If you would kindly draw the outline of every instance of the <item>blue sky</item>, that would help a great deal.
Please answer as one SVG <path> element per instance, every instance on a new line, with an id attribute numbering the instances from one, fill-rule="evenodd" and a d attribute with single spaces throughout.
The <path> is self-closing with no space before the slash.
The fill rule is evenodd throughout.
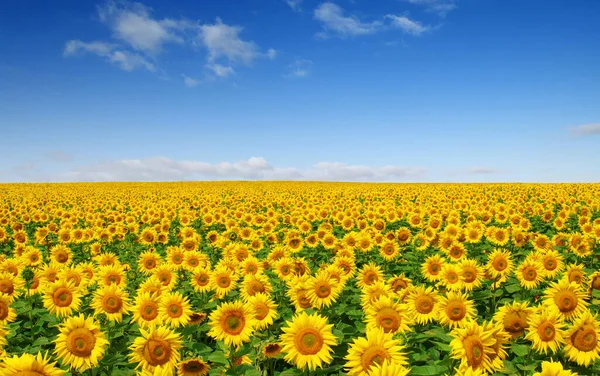
<path id="1" fill-rule="evenodd" d="M 514 2 L 486 0 L 338 0 L 330 2 L 296 0 L 110 1 L 9 1 L 0 3 L 0 181 L 202 180 L 229 179 L 269 179 L 456 182 L 521 181 L 600 181 L 600 1 L 591 0 L 533 0 Z"/>

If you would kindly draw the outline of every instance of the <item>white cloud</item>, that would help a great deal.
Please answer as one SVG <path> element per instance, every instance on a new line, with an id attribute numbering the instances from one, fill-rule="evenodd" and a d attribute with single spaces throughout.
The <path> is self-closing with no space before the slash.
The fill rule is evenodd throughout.
<path id="1" fill-rule="evenodd" d="M 157 54 L 161 52 L 163 45 L 169 42 L 173 42 L 182 43 L 184 38 L 176 33 L 191 25 L 184 21 L 177 21 L 169 19 L 158 20 L 153 18 L 151 14 L 151 9 L 139 3 L 133 3 L 109 1 L 103 6 L 98 9 L 100 19 L 110 27 L 115 37 L 127 43 L 136 50 L 151 54 Z"/>
<path id="2" fill-rule="evenodd" d="M 586 124 L 571 128 L 570 130 L 571 134 L 577 136 L 596 135 L 600 134 L 600 123 L 593 123 L 591 124 Z"/>
<path id="3" fill-rule="evenodd" d="M 208 51 L 208 62 L 214 62 L 221 58 L 236 62 L 250 63 L 259 55 L 257 46 L 254 42 L 242 40 L 239 35 L 243 28 L 236 26 L 225 25 L 218 17 L 216 23 L 212 24 L 201 25 L 199 38 Z"/>
<path id="4" fill-rule="evenodd" d="M 278 53 L 273 47 L 264 52 L 252 41 L 242 39 L 240 35 L 243 27 L 225 24 L 217 17 L 215 24 L 205 24 L 193 23 L 186 19 L 177 19 L 155 17 L 151 8 L 139 3 L 133 3 L 126 0 L 109 0 L 98 8 L 99 19 L 111 30 L 114 43 L 104 42 L 93 42 L 87 43 L 76 40 L 68 41 L 64 49 L 64 56 L 72 56 L 80 52 L 91 53 L 102 57 L 124 70 L 129 71 L 142 67 L 150 71 L 156 71 L 154 64 L 167 45 L 175 43 L 189 47 L 200 44 L 207 52 L 204 65 L 208 72 L 219 77 L 226 77 L 234 73 L 235 64 L 239 63 L 248 65 L 258 58 L 275 59 Z M 187 86 L 191 81 L 183 79 Z"/>
<path id="5" fill-rule="evenodd" d="M 91 53 L 106 58 L 107 61 L 118 66 L 125 71 L 132 71 L 138 68 L 144 68 L 152 72 L 156 71 L 154 64 L 153 64 L 140 55 L 130 51 L 118 49 L 117 45 L 98 41 L 86 43 L 79 40 L 70 40 L 65 45 L 63 52 L 63 56 L 76 56 L 81 53 Z"/>
<path id="6" fill-rule="evenodd" d="M 333 181 L 392 181 L 418 178 L 424 174 L 426 170 L 396 166 L 373 167 L 360 165 L 352 165 L 336 162 L 321 162 L 307 169 L 300 169 L 292 167 L 284 168 L 274 167 L 262 157 L 253 157 L 246 160 L 235 162 L 223 162 L 214 164 L 198 161 L 178 161 L 163 157 L 154 157 L 142 159 L 113 161 L 89 166 L 85 166 L 73 171 L 64 174 L 58 178 L 69 181 L 161 181 L 165 180 L 224 179 L 277 180 L 310 180 Z"/>
<path id="7" fill-rule="evenodd" d="M 413 4 L 423 6 L 429 11 L 436 13 L 443 17 L 449 12 L 456 8 L 456 0 L 403 0 Z"/>
<path id="8" fill-rule="evenodd" d="M 296 59 L 293 63 L 289 65 L 289 72 L 284 77 L 301 78 L 305 77 L 310 74 L 313 63 L 311 60 L 303 59 Z"/>
<path id="9" fill-rule="evenodd" d="M 284 0 L 293 10 L 297 12 L 301 11 L 300 5 L 302 2 L 302 0 Z"/>
<path id="10" fill-rule="evenodd" d="M 195 79 L 184 74 L 183 77 L 185 85 L 189 87 L 196 87 L 200 82 L 199 80 Z"/>
<path id="11" fill-rule="evenodd" d="M 274 48 L 269 48 L 267 51 L 267 56 L 270 60 L 274 60 L 276 57 L 278 53 L 277 50 L 273 49 Z"/>
<path id="12" fill-rule="evenodd" d="M 226 66 L 214 63 L 212 64 L 207 64 L 207 68 L 209 68 L 216 76 L 221 77 L 227 77 L 230 75 L 235 73 L 234 69 L 230 66 Z"/>
<path id="13" fill-rule="evenodd" d="M 322 23 L 325 30 L 324 34 L 319 32 L 318 36 L 322 38 L 328 36 L 328 31 L 343 37 L 348 36 L 357 36 L 361 35 L 372 34 L 380 30 L 382 23 L 378 21 L 368 22 L 364 22 L 355 16 L 348 16 L 344 14 L 344 10 L 339 6 L 330 2 L 325 2 L 318 6 L 314 12 L 314 18 Z"/>
<path id="14" fill-rule="evenodd" d="M 431 29 L 426 26 L 421 25 L 419 22 L 411 20 L 405 16 L 387 15 L 386 18 L 388 18 L 392 21 L 392 26 L 399 28 L 405 32 L 412 35 L 418 36 Z"/>
<path id="15" fill-rule="evenodd" d="M 468 175 L 469 174 L 496 174 L 501 173 L 504 171 L 499 169 L 487 167 L 473 167 L 467 170 Z"/>

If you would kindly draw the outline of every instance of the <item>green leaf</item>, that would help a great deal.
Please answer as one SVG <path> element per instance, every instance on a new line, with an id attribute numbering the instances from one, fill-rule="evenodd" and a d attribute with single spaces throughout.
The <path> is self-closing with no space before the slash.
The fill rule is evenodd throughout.
<path id="1" fill-rule="evenodd" d="M 529 347 L 525 345 L 517 344 L 516 343 L 511 346 L 511 348 L 512 352 L 516 355 L 521 357 L 527 355 L 529 351 Z"/>
<path id="2" fill-rule="evenodd" d="M 414 376 L 424 376 L 439 375 L 443 374 L 449 370 L 446 366 L 436 365 L 428 365 L 426 366 L 422 366 L 412 367 L 410 374 Z"/>
<path id="3" fill-rule="evenodd" d="M 228 364 L 228 359 L 227 359 L 222 351 L 215 351 L 215 352 L 208 356 L 207 360 L 217 364 L 224 364 L 222 365 Z"/>

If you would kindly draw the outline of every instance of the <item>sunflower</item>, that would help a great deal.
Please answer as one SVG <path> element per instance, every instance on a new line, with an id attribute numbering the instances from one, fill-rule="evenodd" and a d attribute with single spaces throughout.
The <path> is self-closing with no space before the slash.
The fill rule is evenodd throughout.
<path id="1" fill-rule="evenodd" d="M 483 269 L 479 265 L 476 260 L 467 259 L 463 259 L 459 264 L 460 273 L 462 278 L 463 283 L 463 287 L 466 291 L 470 291 L 481 286 L 481 283 L 483 279 L 484 273 Z"/>
<path id="2" fill-rule="evenodd" d="M 86 274 L 83 273 L 82 268 L 78 266 L 70 265 L 72 266 L 66 267 L 59 271 L 57 275 L 58 279 L 62 279 L 73 282 L 73 284 L 77 287 L 85 288 L 89 283 L 89 281 Z"/>
<path id="3" fill-rule="evenodd" d="M 132 362 L 138 362 L 137 369 L 141 368 L 143 372 L 155 375 L 157 371 L 163 374 L 171 372 L 180 359 L 180 355 L 179 350 L 182 346 L 182 341 L 180 335 L 169 328 L 165 326 L 150 326 L 148 330 L 140 329 L 141 336 L 135 338 L 132 344 L 129 348 L 131 352 L 129 356 Z"/>
<path id="4" fill-rule="evenodd" d="M 166 263 L 156 267 L 153 271 L 153 276 L 161 282 L 165 288 L 169 291 L 174 288 L 177 283 L 178 279 L 178 274 L 177 276 L 176 270 L 173 266 Z"/>
<path id="5" fill-rule="evenodd" d="M 138 270 L 142 273 L 146 275 L 153 274 L 154 270 L 162 263 L 160 256 L 156 253 L 152 251 L 146 251 L 139 255 L 138 260 Z"/>
<path id="6" fill-rule="evenodd" d="M 424 263 L 421 267 L 421 271 L 422 275 L 430 281 L 433 282 L 439 281 L 441 277 L 440 273 L 446 262 L 440 255 L 436 254 L 431 256 L 426 259 Z"/>
<path id="7" fill-rule="evenodd" d="M 0 376 L 16 376 L 20 375 L 43 376 L 61 376 L 65 373 L 62 369 L 55 367 L 56 362 L 51 363 L 47 354 L 42 355 L 39 351 L 37 355 L 25 354 L 19 355 L 14 355 L 10 358 L 6 357 L 0 367 Z"/>
<path id="8" fill-rule="evenodd" d="M 371 328 L 366 330 L 366 337 L 361 337 L 357 338 L 351 343 L 345 358 L 347 360 L 345 367 L 348 376 L 368 376 L 371 370 L 375 365 L 383 363 L 385 360 L 393 362 L 400 366 L 404 366 L 408 364 L 405 354 L 402 352 L 403 348 L 398 340 L 395 340 L 392 333 L 385 333 L 381 328 Z"/>
<path id="9" fill-rule="evenodd" d="M 357 278 L 357 284 L 359 288 L 364 289 L 365 287 L 370 285 L 377 281 L 383 280 L 384 276 L 380 266 L 376 265 L 376 264 L 372 262 L 364 265 L 359 272 Z"/>
<path id="10" fill-rule="evenodd" d="M 413 286 L 405 299 L 407 307 L 408 316 L 415 322 L 423 325 L 433 321 L 436 316 L 435 306 L 438 301 L 438 293 L 431 287 Z"/>
<path id="11" fill-rule="evenodd" d="M 255 256 L 250 256 L 244 260 L 240 264 L 240 270 L 243 275 L 257 275 L 262 274 L 264 269 L 263 265 Z"/>
<path id="12" fill-rule="evenodd" d="M 312 308 L 311 300 L 308 296 L 308 289 L 306 286 L 306 281 L 300 281 L 295 284 L 288 290 L 288 294 L 291 300 L 294 305 L 297 312 L 301 311 L 305 309 Z"/>
<path id="13" fill-rule="evenodd" d="M 507 357 L 507 353 L 505 348 L 511 337 L 510 334 L 505 331 L 503 325 L 496 322 L 492 321 L 484 321 L 481 325 L 486 332 L 491 332 L 495 343 L 492 347 L 494 353 L 490 354 L 491 368 L 496 371 L 498 371 L 504 368 L 504 361 Z"/>
<path id="14" fill-rule="evenodd" d="M 13 301 L 21 295 L 25 282 L 20 276 L 15 276 L 9 272 L 0 272 L 0 293 L 4 295 L 9 299 Z"/>
<path id="15" fill-rule="evenodd" d="M 187 298 L 186 298 L 179 292 L 171 292 L 160 296 L 161 298 L 159 309 L 159 314 L 162 322 L 174 328 L 186 325 L 190 320 L 190 316 L 192 312 L 190 304 Z"/>
<path id="16" fill-rule="evenodd" d="M 410 369 L 403 366 L 397 363 L 386 359 L 381 363 L 376 362 L 370 367 L 369 376 L 408 376 Z"/>
<path id="17" fill-rule="evenodd" d="M 210 370 L 210 366 L 202 359 L 198 358 L 193 358 L 180 362 L 177 366 L 178 376 L 203 376 L 207 375 Z"/>
<path id="18" fill-rule="evenodd" d="M 458 265 L 453 263 L 446 263 L 440 272 L 440 279 L 439 284 L 445 287 L 447 290 L 454 291 L 462 290 L 464 287 L 464 281 L 462 276 L 461 271 Z"/>
<path id="19" fill-rule="evenodd" d="M 183 264 L 183 269 L 187 271 L 192 272 L 199 267 L 207 267 L 208 261 L 208 256 L 198 251 L 187 251 L 185 254 Z"/>
<path id="20" fill-rule="evenodd" d="M 366 314 L 367 327 L 379 327 L 387 333 L 404 333 L 411 330 L 410 326 L 411 322 L 408 316 L 405 305 L 393 300 L 392 298 L 386 296 L 382 296 L 367 307 L 365 314 Z"/>
<path id="21" fill-rule="evenodd" d="M 500 307 L 494 315 L 494 321 L 502 325 L 505 331 L 511 335 L 513 339 L 522 336 L 528 327 L 528 318 L 534 313 L 534 309 L 530 307 L 528 302 L 518 302 L 514 301 L 501 307 Z"/>
<path id="22" fill-rule="evenodd" d="M 584 266 L 580 264 L 571 264 L 567 266 L 567 267 L 565 275 L 564 274 L 563 279 L 567 279 L 570 282 L 574 282 L 580 285 L 584 283 L 586 279 L 586 276 L 584 270 Z"/>
<path id="23" fill-rule="evenodd" d="M 438 315 L 438 321 L 443 325 L 445 325 L 452 329 L 456 327 L 462 327 L 469 321 L 476 317 L 476 311 L 473 302 L 469 300 L 467 295 L 456 292 L 449 291 L 446 296 L 440 296 L 435 308 Z"/>
<path id="24" fill-rule="evenodd" d="M 55 354 L 60 358 L 62 363 L 77 371 L 81 372 L 96 366 L 102 358 L 105 350 L 109 343 L 101 329 L 100 324 L 91 317 L 87 317 L 80 315 L 67 318 L 59 328 L 60 332 L 55 340 Z"/>
<path id="25" fill-rule="evenodd" d="M 387 261 L 391 261 L 393 260 L 399 255 L 400 249 L 396 241 L 385 241 L 379 248 L 379 252 L 382 257 Z"/>
<path id="26" fill-rule="evenodd" d="M 268 343 L 263 347 L 262 352 L 262 354 L 267 358 L 272 358 L 276 357 L 280 354 L 282 350 L 282 346 L 278 343 Z"/>
<path id="27" fill-rule="evenodd" d="M 106 265 L 100 267 L 98 271 L 98 283 L 102 286 L 106 286 L 114 284 L 122 288 L 126 287 L 127 281 L 125 272 L 120 265 Z"/>
<path id="28" fill-rule="evenodd" d="M 129 312 L 130 308 L 128 301 L 128 293 L 122 289 L 115 285 L 110 285 L 96 290 L 91 306 L 95 310 L 95 314 L 99 314 L 101 313 L 105 314 L 108 320 L 112 321 L 121 322 L 123 314 L 127 314 Z"/>
<path id="29" fill-rule="evenodd" d="M 559 362 L 549 361 L 542 361 L 542 368 L 541 372 L 534 373 L 533 376 L 577 376 L 579 375 L 568 370 L 563 369 L 563 365 Z"/>
<path id="30" fill-rule="evenodd" d="M 135 300 L 135 303 L 132 309 L 133 319 L 137 322 L 140 327 L 145 328 L 154 325 L 158 325 L 162 324 L 162 319 L 159 313 L 161 300 L 160 296 L 146 292 L 139 292 Z"/>
<path id="31" fill-rule="evenodd" d="M 168 290 L 163 284 L 156 276 L 152 275 L 140 284 L 137 290 L 138 294 L 146 292 L 160 296 L 164 294 L 168 293 Z"/>
<path id="32" fill-rule="evenodd" d="M 210 322 L 210 330 L 208 334 L 216 340 L 223 340 L 227 346 L 235 345 L 238 346 L 245 342 L 249 342 L 257 324 L 255 311 L 252 306 L 241 301 L 235 301 L 233 302 L 223 303 L 215 310 L 211 313 L 209 318 Z"/>
<path id="33" fill-rule="evenodd" d="M 55 262 L 62 265 L 68 265 L 72 263 L 73 256 L 70 248 L 63 244 L 59 244 L 54 246 L 50 250 L 50 257 L 51 261 Z"/>
<path id="34" fill-rule="evenodd" d="M 399 275 L 393 275 L 387 282 L 390 287 L 392 291 L 399 299 L 403 300 L 408 292 L 408 288 L 412 286 L 412 280 L 408 278 L 402 273 Z"/>
<path id="35" fill-rule="evenodd" d="M 271 300 L 267 294 L 262 293 L 258 293 L 248 298 L 247 303 L 253 307 L 255 312 L 255 317 L 257 321 L 256 326 L 257 331 L 266 328 L 273 323 L 277 316 L 277 305 Z"/>
<path id="36" fill-rule="evenodd" d="M 582 287 L 573 282 L 569 282 L 564 279 L 556 283 L 552 283 L 544 292 L 544 304 L 551 310 L 558 314 L 567 321 L 572 321 L 586 310 L 588 303 L 586 300 L 586 295 Z"/>
<path id="37" fill-rule="evenodd" d="M 518 266 L 516 273 L 516 276 L 521 286 L 529 290 L 536 288 L 542 280 L 544 274 L 544 270 L 542 265 L 538 262 L 531 259 L 527 259 Z"/>
<path id="38" fill-rule="evenodd" d="M 321 309 L 323 306 L 328 307 L 336 301 L 341 291 L 339 283 L 330 277 L 328 272 L 324 270 L 319 272 L 308 280 L 306 284 L 307 291 L 307 295 L 310 300 L 312 306 Z"/>
<path id="39" fill-rule="evenodd" d="M 272 287 L 267 275 L 261 274 L 257 275 L 253 274 L 249 274 L 244 277 L 240 290 L 240 294 L 245 301 L 249 301 L 247 300 L 258 293 L 263 293 L 267 295 L 270 295 L 272 291 Z"/>
<path id="40" fill-rule="evenodd" d="M 4 294 L 0 294 L 0 324 L 5 325 L 12 322 L 16 320 L 16 311 L 14 308 L 10 307 L 11 301 L 10 297 Z"/>
<path id="41" fill-rule="evenodd" d="M 211 273 L 210 269 L 206 268 L 199 268 L 194 271 L 191 280 L 191 284 L 194 290 L 201 293 L 204 293 L 211 290 L 211 283 L 210 285 L 211 277 Z"/>
<path id="42" fill-rule="evenodd" d="M 510 251 L 501 249 L 495 249 L 488 257 L 488 261 L 486 265 L 487 271 L 493 278 L 498 280 L 498 282 L 502 282 L 511 272 L 513 267 L 513 264 Z"/>
<path id="43" fill-rule="evenodd" d="M 579 365 L 587 367 L 591 363 L 596 361 L 600 356 L 600 341 L 598 340 L 600 336 L 600 324 L 597 320 L 597 315 L 593 315 L 587 310 L 578 317 L 567 331 L 565 336 L 566 341 L 563 352 L 570 360 L 575 362 Z"/>
<path id="44" fill-rule="evenodd" d="M 282 328 L 283 333 L 280 337 L 284 358 L 287 362 L 295 364 L 300 369 L 305 369 L 314 370 L 317 368 L 322 368 L 323 364 L 329 364 L 333 359 L 331 346 L 337 345 L 336 337 L 332 333 L 333 325 L 328 323 L 326 318 L 316 314 L 309 315 L 304 312 L 301 312 L 293 317 L 291 321 L 286 321 L 286 326 Z"/>
<path id="45" fill-rule="evenodd" d="M 479 369 L 491 372 L 492 368 L 491 357 L 494 353 L 494 348 L 495 340 L 491 331 L 487 330 L 474 321 L 470 321 L 462 328 L 454 328 L 450 334 L 454 339 L 450 342 L 451 350 L 451 357 L 461 361 L 460 367 L 467 367 L 475 370 Z"/>
<path id="46" fill-rule="evenodd" d="M 81 303 L 81 297 L 82 297 L 80 289 L 76 288 L 73 282 L 61 279 L 46 286 L 44 290 L 43 305 L 51 313 L 59 317 L 69 316 L 72 315 L 73 311 L 78 311 Z"/>
<path id="47" fill-rule="evenodd" d="M 396 232 L 396 237 L 399 245 L 403 246 L 407 245 L 411 242 L 412 238 L 412 234 L 410 229 L 406 227 L 400 227 Z"/>
<path id="48" fill-rule="evenodd" d="M 588 294 L 591 295 L 594 289 L 595 290 L 600 290 L 600 272 L 597 271 L 589 275 L 587 281 L 588 279 Z"/>
<path id="49" fill-rule="evenodd" d="M 531 315 L 528 320 L 528 332 L 525 336 L 526 339 L 532 342 L 533 349 L 537 352 L 547 354 L 549 349 L 553 353 L 557 352 L 559 347 L 564 343 L 564 331 L 565 325 L 563 319 L 557 311 L 550 311 L 542 309 L 537 313 Z"/>
<path id="50" fill-rule="evenodd" d="M 541 258 L 540 262 L 541 262 L 544 269 L 545 273 L 544 272 L 546 278 L 553 279 L 564 269 L 563 258 L 558 251 L 554 250 L 547 250 Z"/>
<path id="51" fill-rule="evenodd" d="M 505 246 L 510 240 L 510 234 L 506 228 L 496 227 L 488 227 L 486 234 L 486 238 L 492 243 L 498 246 Z"/>
<path id="52" fill-rule="evenodd" d="M 225 266 L 217 266 L 212 273 L 211 278 L 211 289 L 215 291 L 215 295 L 219 298 L 224 298 L 227 294 L 235 289 L 237 280 L 238 280 L 238 275 Z"/>

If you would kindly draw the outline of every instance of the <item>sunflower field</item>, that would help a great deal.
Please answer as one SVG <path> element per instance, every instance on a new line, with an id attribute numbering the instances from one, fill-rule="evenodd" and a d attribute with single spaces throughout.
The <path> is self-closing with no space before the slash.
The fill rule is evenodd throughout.
<path id="1" fill-rule="evenodd" d="M 0 184 L 0 375 L 186 375 L 299 375 L 395 376 L 400 375 L 600 375 L 600 184 L 389 184 L 268 182 L 193 182 L 187 183 Z"/>

